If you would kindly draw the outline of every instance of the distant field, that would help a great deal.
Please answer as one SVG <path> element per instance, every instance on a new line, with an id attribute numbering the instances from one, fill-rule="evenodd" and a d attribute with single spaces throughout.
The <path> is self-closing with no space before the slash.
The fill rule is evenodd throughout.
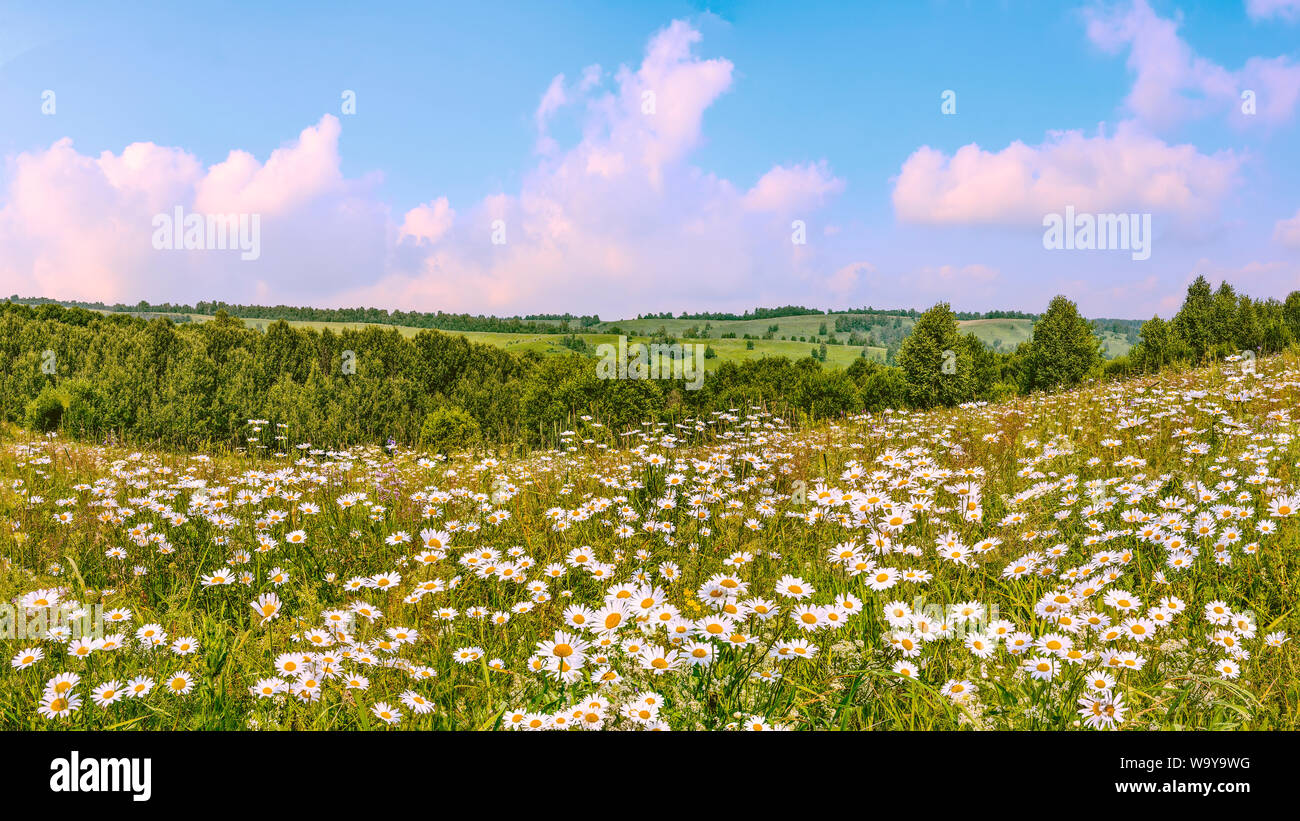
<path id="1" fill-rule="evenodd" d="M 964 333 L 973 333 L 987 345 L 1001 351 L 1009 352 L 1022 342 L 1030 340 L 1032 332 L 1032 321 L 1027 319 L 987 319 L 983 320 L 969 320 L 959 322 L 959 328 Z"/>
<path id="2" fill-rule="evenodd" d="M 781 356 L 796 359 L 806 356 L 824 339 L 835 336 L 846 341 L 850 333 L 830 333 L 814 342 L 754 339 L 754 350 L 746 349 L 746 340 L 739 337 L 745 333 L 760 335 L 772 324 L 782 324 L 782 329 L 777 335 L 814 337 L 823 321 L 833 328 L 834 318 L 811 316 L 749 321 L 715 321 L 708 339 L 679 339 L 683 343 L 696 342 L 711 345 L 718 357 L 706 361 L 706 370 L 715 370 L 723 361 L 740 361 L 771 356 Z M 445 331 L 459 334 L 472 341 L 522 353 L 530 351 L 545 354 L 573 352 L 560 343 L 561 335 Z M 693 326 L 705 327 L 704 321 L 675 320 L 634 320 L 603 323 L 595 328 L 600 331 L 616 326 L 626 332 L 629 343 L 650 343 L 649 334 L 664 326 L 669 333 L 678 336 Z M 862 354 L 864 346 L 827 345 L 827 366 L 846 367 Z M 360 330 L 371 324 L 288 320 L 290 326 L 338 332 L 345 329 Z M 591 347 L 606 343 L 617 344 L 617 335 L 610 333 L 577 333 Z M 374 325 L 382 329 L 394 328 L 409 338 L 422 329 L 408 326 Z M 275 320 L 245 318 L 246 327 L 263 329 Z M 866 346 L 867 356 L 883 362 L 886 348 Z M 212 316 L 188 313 L 193 322 L 211 321 Z M 717 339 L 718 334 L 736 330 L 738 338 Z"/>
<path id="3" fill-rule="evenodd" d="M 711 336 L 716 337 L 720 334 L 733 332 L 742 338 L 746 333 L 759 338 L 773 325 L 778 325 L 777 336 L 803 336 L 810 337 L 818 334 L 820 325 L 825 324 L 830 336 L 834 336 L 835 316 L 810 315 L 766 319 L 744 320 L 647 319 L 618 320 L 602 323 L 600 329 L 605 330 L 615 326 L 629 333 L 648 334 L 663 326 L 671 334 L 679 335 L 692 327 L 704 329 L 706 325 L 712 325 Z M 902 317 L 904 327 L 910 327 L 911 318 Z M 837 336 L 847 339 L 850 333 L 844 332 Z M 847 314 L 844 316 L 864 316 L 859 314 Z"/>
<path id="4" fill-rule="evenodd" d="M 724 361 L 738 361 L 773 356 L 801 358 L 822 342 L 833 338 L 846 343 L 851 332 L 834 332 L 836 316 L 855 317 L 880 316 L 863 314 L 835 315 L 813 315 L 744 320 L 653 319 L 631 319 L 602 322 L 577 335 L 591 346 L 618 341 L 612 330 L 620 330 L 633 342 L 648 343 L 650 335 L 662 328 L 682 342 L 698 341 L 710 344 L 718 355 L 706 364 L 711 371 Z M 1031 337 L 1033 322 L 1028 319 L 982 319 L 959 321 L 962 333 L 974 333 L 982 342 L 998 351 L 1008 352 Z M 532 351 L 544 354 L 572 352 L 561 344 L 558 335 L 444 331 L 460 334 L 473 341 L 519 352 Z M 862 354 L 863 346 L 827 345 L 827 364 L 833 367 L 846 367 Z M 288 320 L 291 326 L 338 332 L 345 329 L 360 330 L 374 323 L 325 322 Z M 1101 335 L 1107 359 L 1127 354 L 1131 346 L 1122 335 L 1107 331 Z M 681 336 L 692 327 L 704 332 L 707 326 L 709 337 L 696 340 L 685 339 Z M 405 336 L 414 336 L 421 329 L 409 326 L 373 325 L 382 328 L 394 328 Z M 275 320 L 245 318 L 244 322 L 249 328 L 263 329 Z M 867 356 L 884 362 L 886 348 L 868 345 Z M 909 331 L 915 319 L 904 316 L 898 318 L 902 331 Z M 184 314 L 195 322 L 210 321 L 212 316 L 199 314 Z M 753 337 L 754 350 L 746 349 L 745 333 Z M 777 326 L 773 339 L 760 339 L 773 326 Z M 736 338 L 719 338 L 722 333 L 736 333 Z M 823 323 L 827 329 L 827 334 L 818 334 Z M 137 313 L 147 318 L 152 315 L 178 315 Z"/>
<path id="5" fill-rule="evenodd" d="M 810 343 L 774 340 L 754 340 L 754 350 L 748 350 L 744 339 L 722 339 L 711 338 L 695 340 L 680 339 L 683 344 L 692 343 L 706 344 L 714 349 L 718 357 L 706 361 L 706 369 L 713 370 L 722 362 L 757 359 L 767 356 L 782 356 L 795 359 L 807 356 L 816 345 Z M 517 352 L 532 351 L 545 354 L 572 352 L 560 343 L 560 337 L 555 335 L 464 332 L 463 336 L 472 341 L 493 345 Z M 837 367 L 847 367 L 856 358 L 860 357 L 863 346 L 827 345 L 827 364 Z M 576 335 L 593 348 L 601 344 L 617 344 L 618 336 L 614 334 L 582 333 Z M 885 355 L 885 348 L 867 347 L 868 356 L 882 362 Z M 650 344 L 650 336 L 628 335 L 628 343 Z"/>
<path id="6" fill-rule="evenodd" d="M 960 321 L 959 326 L 963 333 L 972 332 L 987 345 L 1003 352 L 1011 351 L 1022 342 L 1028 341 L 1032 334 L 1032 321 L 1027 319 L 987 319 Z M 1127 354 L 1131 346 L 1124 336 L 1107 330 L 1099 335 L 1105 347 L 1103 355 L 1107 358 L 1113 358 Z"/>
<path id="7" fill-rule="evenodd" d="M 1132 346 L 1124 336 L 1111 332 L 1107 332 L 1100 335 L 1105 347 L 1104 356 L 1108 359 L 1126 355 L 1130 350 Z"/>

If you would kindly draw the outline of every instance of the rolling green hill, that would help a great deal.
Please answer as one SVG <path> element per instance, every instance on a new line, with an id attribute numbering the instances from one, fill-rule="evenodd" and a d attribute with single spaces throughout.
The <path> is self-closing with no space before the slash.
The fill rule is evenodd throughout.
<path id="1" fill-rule="evenodd" d="M 710 371 L 725 361 L 739 361 L 770 356 L 802 358 L 826 342 L 826 365 L 845 368 L 856 358 L 864 355 L 881 362 L 889 361 L 915 321 L 912 317 L 881 313 L 851 312 L 748 319 L 638 318 L 600 322 L 573 331 L 588 346 L 587 353 L 592 356 L 600 343 L 615 343 L 620 333 L 631 342 L 649 343 L 654 335 L 665 333 L 683 343 L 695 342 L 708 344 L 717 355 L 706 362 Z M 562 334 L 446 330 L 474 341 L 513 351 L 546 354 L 573 352 L 574 347 L 564 345 Z M 972 333 L 992 349 L 1007 353 L 1032 336 L 1033 319 L 973 319 L 959 321 L 960 331 Z M 1131 347 L 1130 337 L 1138 324 L 1128 320 L 1098 320 L 1106 358 L 1125 355 Z M 336 331 L 369 327 L 394 328 L 405 336 L 414 336 L 422 328 L 394 324 L 286 319 L 291 326 Z M 162 315 L 176 321 L 205 322 L 214 318 L 211 314 L 132 310 L 123 312 L 148 319 Z M 263 329 L 276 319 L 244 317 L 243 322 L 250 328 Z M 562 326 L 561 320 L 535 319 L 532 326 Z"/>

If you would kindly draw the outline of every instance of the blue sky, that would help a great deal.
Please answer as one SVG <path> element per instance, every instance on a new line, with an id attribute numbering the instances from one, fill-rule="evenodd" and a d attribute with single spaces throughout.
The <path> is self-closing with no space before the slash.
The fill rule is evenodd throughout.
<path id="1" fill-rule="evenodd" d="M 1278 297 L 1300 286 L 1300 1 L 1084 4 L 1028 2 L 779 3 L 225 4 L 0 3 L 0 292 L 113 301 L 222 299 L 500 313 L 571 310 L 615 317 L 653 310 L 724 310 L 787 302 L 824 306 L 924 307 L 943 299 L 962 309 L 1040 309 L 1054 293 L 1066 293 L 1094 317 L 1167 314 L 1196 273 L 1230 280 L 1252 294 Z M 209 248 L 170 254 L 150 246 L 152 217 L 177 205 L 189 212 L 257 213 L 264 252 L 252 262 Z M 1044 250 L 1042 217 L 1067 207 L 1094 213 L 1151 213 L 1154 232 L 1149 260 L 1117 250 Z M 1248 87 L 1258 96 L 1256 115 L 1242 115 L 1237 95 Z M 648 117 L 636 105 L 647 89 L 660 108 Z M 940 94 L 956 93 L 956 114 L 942 114 Z M 355 115 L 340 109 L 343 90 L 356 92 Z M 795 220 L 805 223 L 806 245 L 790 241 Z M 490 225 L 506 225 L 506 243 L 492 245 Z M 44 91 L 55 93 L 53 113 L 41 111 Z"/>

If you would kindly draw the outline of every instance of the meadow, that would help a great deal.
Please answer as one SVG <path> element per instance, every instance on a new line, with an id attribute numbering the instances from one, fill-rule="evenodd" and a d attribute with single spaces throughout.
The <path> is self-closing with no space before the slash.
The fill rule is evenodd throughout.
<path id="1" fill-rule="evenodd" d="M 334 450 L 295 438 L 294 431 L 250 420 L 244 449 L 185 454 L 73 443 L 11 429 L 0 445 L 0 586 L 10 663 L 0 673 L 0 727 L 7 729 L 610 729 L 617 730 L 920 729 L 1296 729 L 1300 712 L 1300 658 L 1290 637 L 1297 617 L 1300 358 L 1296 353 L 1088 385 L 1072 391 L 926 411 L 891 410 L 798 427 L 760 407 L 739 407 L 676 424 L 612 430 L 593 417 L 574 418 L 560 448 L 508 459 L 491 453 L 430 454 L 395 444 Z"/>
<path id="2" fill-rule="evenodd" d="M 660 329 L 679 337 L 692 328 L 702 329 L 710 325 L 708 338 L 681 340 L 710 344 L 718 356 L 706 362 L 706 370 L 715 370 L 722 362 L 758 359 L 769 356 L 782 356 L 798 360 L 822 343 L 835 338 L 838 344 L 828 344 L 826 366 L 835 369 L 845 368 L 862 355 L 878 362 L 886 362 L 886 348 L 879 345 L 850 345 L 851 331 L 834 331 L 836 316 L 859 319 L 868 315 L 851 313 L 832 315 L 816 314 L 745 320 L 651 319 L 628 319 L 602 322 L 573 332 L 590 347 L 617 341 L 619 331 L 632 343 L 649 344 Z M 1033 319 L 976 319 L 957 321 L 961 334 L 974 333 L 985 345 L 1007 353 L 1032 338 Z M 561 344 L 559 335 L 540 333 L 510 333 L 475 331 L 444 331 L 517 353 L 568 354 L 573 351 Z M 367 327 L 392 328 L 411 338 L 422 329 L 399 325 L 377 325 L 373 323 L 294 320 L 286 320 L 290 326 L 322 331 L 362 330 Z M 1098 333 L 1106 358 L 1125 356 L 1133 345 L 1121 334 L 1107 329 Z M 212 321 L 212 315 L 188 313 L 184 315 L 137 312 L 138 316 L 148 319 L 156 316 L 185 317 L 191 322 Z M 264 330 L 273 320 L 244 318 L 245 327 Z M 903 315 L 898 319 L 902 336 L 909 332 L 916 319 Z M 761 338 L 771 331 L 772 339 Z M 735 338 L 720 335 L 735 334 Z"/>
<path id="3" fill-rule="evenodd" d="M 842 343 L 828 345 L 826 364 L 835 369 L 845 368 L 864 354 L 875 361 L 885 362 L 885 347 L 848 344 L 849 332 L 817 335 L 821 325 L 828 322 L 828 317 L 821 315 L 744 321 L 726 320 L 707 321 L 674 319 L 640 320 L 621 320 L 575 330 L 574 335 L 591 348 L 607 343 L 616 344 L 620 330 L 630 343 L 650 344 L 656 331 L 662 328 L 671 334 L 680 335 L 693 327 L 713 326 L 710 338 L 680 339 L 684 343 L 701 343 L 710 345 L 718 356 L 704 362 L 706 370 L 713 371 L 723 362 L 737 362 L 773 356 L 797 359 L 805 357 L 821 343 L 835 337 Z M 491 345 L 514 353 L 573 354 L 573 349 L 563 346 L 560 334 L 475 331 L 444 331 L 477 343 Z M 422 329 L 409 326 L 353 322 L 286 320 L 290 326 L 320 331 L 362 330 L 368 327 L 397 330 L 405 337 L 413 337 Z M 774 338 L 745 340 L 744 333 L 760 337 L 772 325 L 780 327 L 775 336 L 804 337 L 812 341 Z M 263 331 L 272 320 L 243 318 L 244 326 Z M 204 322 L 213 320 L 211 315 L 185 314 L 191 322 Z M 1028 338 L 1032 323 L 1028 320 L 1008 320 L 1027 324 L 1024 338 Z M 721 333 L 737 333 L 735 338 L 721 338 Z M 903 317 L 903 323 L 910 326 L 912 320 Z M 153 314 L 145 312 L 139 316 L 150 318 Z"/>

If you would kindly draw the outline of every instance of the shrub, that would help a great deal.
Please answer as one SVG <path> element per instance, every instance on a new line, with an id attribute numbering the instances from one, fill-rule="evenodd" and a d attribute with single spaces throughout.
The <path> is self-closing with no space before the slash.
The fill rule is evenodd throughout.
<path id="1" fill-rule="evenodd" d="M 446 405 L 436 409 L 425 416 L 420 433 L 421 442 L 439 451 L 471 448 L 479 439 L 480 429 L 475 419 L 462 409 L 456 406 Z"/>
<path id="2" fill-rule="evenodd" d="M 47 384 L 34 399 L 27 403 L 25 410 L 25 417 L 26 425 L 29 429 L 42 432 L 49 432 L 58 428 L 68 404 L 67 392 Z"/>
<path id="3" fill-rule="evenodd" d="M 61 420 L 62 427 L 71 436 L 83 438 L 94 438 L 109 426 L 107 401 L 93 382 L 79 378 L 68 383 L 66 388 L 67 404 Z"/>

